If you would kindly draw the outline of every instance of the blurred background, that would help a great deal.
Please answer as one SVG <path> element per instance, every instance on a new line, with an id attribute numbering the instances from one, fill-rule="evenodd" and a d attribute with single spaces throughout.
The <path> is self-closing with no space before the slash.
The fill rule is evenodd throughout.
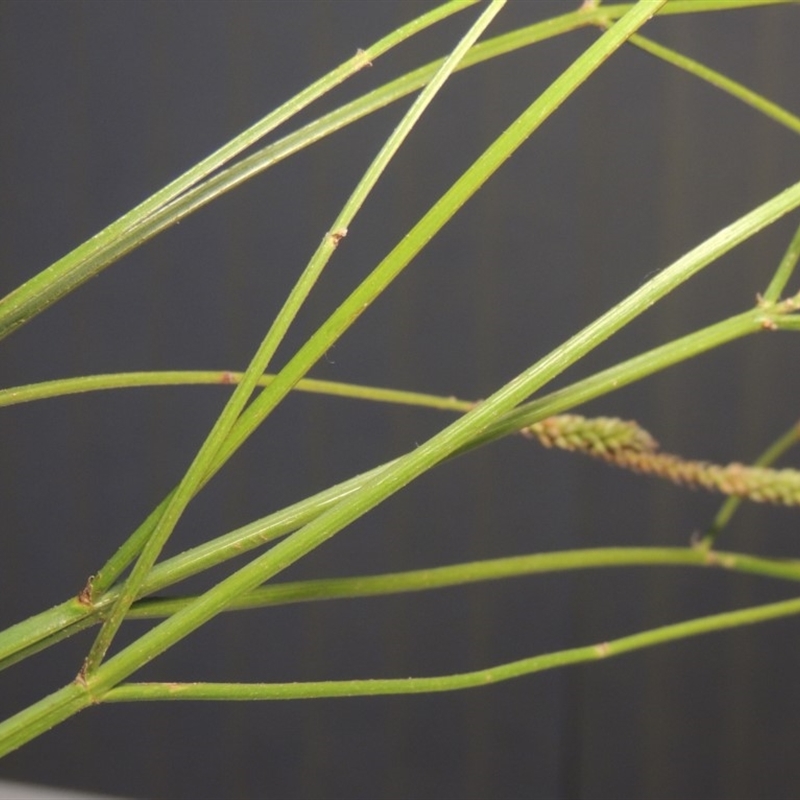
<path id="1" fill-rule="evenodd" d="M 790 798 L 800 792 L 798 619 L 788 619 L 471 691 L 441 695 L 275 703 L 115 705 L 88 710 L 0 762 L 0 777 L 137 798 Z M 314 370 L 312 376 L 477 399 L 488 395 L 700 241 L 799 178 L 800 150 L 793 134 L 722 93 L 632 47 L 625 47 L 568 101 L 456 217 Z M 430 6 L 407 0 L 293 2 L 5 0 L 0 6 L 0 297 L 16 287 L 331 68 Z M 368 163 L 412 100 L 407 98 L 294 156 L 137 250 L 6 339 L 0 348 L 1 386 L 117 370 L 244 369 L 287 292 Z M 140 672 L 142 680 L 276 681 L 448 674 L 614 637 L 691 617 L 791 597 L 793 586 L 742 575 L 648 568 L 543 576 L 407 596 L 290 606 L 221 617 Z M 6 408 L 0 414 L 3 527 L 0 628 L 72 596 L 179 479 L 226 399 L 222 387 L 181 387 L 98 393 Z M 709 523 L 720 501 L 513 438 L 444 465 L 410 486 L 281 576 L 280 580 L 395 571 L 532 552 L 610 545 L 684 545 Z M 456 74 L 411 135 L 339 249 L 275 361 L 279 366 L 500 132 L 599 34 L 585 29 Z M 172 555 L 412 449 L 452 419 L 447 414 L 301 394 L 290 397 L 190 507 L 167 549 Z M 636 418 L 670 451 L 715 461 L 750 460 L 798 418 L 798 341 L 787 334 L 766 334 L 736 343 L 589 404 L 582 412 Z M 794 213 L 707 269 L 559 379 L 560 386 L 754 304 L 799 223 Z M 798 113 L 798 9 L 783 7 L 656 19 L 644 31 Z M 307 120 L 449 50 L 477 16 L 475 8 L 413 38 L 301 115 Z M 90 631 L 0 675 L 0 713 L 5 717 L 73 678 L 91 641 Z M 797 556 L 798 511 L 747 505 L 722 537 L 721 548 Z M 498 16 L 487 37 L 574 9 L 562 0 L 517 0 Z"/>

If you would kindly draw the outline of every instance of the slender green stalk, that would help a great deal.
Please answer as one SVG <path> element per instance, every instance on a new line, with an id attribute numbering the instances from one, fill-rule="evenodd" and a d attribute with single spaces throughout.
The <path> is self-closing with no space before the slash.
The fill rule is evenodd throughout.
<path id="1" fill-rule="evenodd" d="M 786 452 L 800 441 L 800 422 L 797 422 L 774 442 L 755 460 L 754 464 L 759 467 L 767 467 L 772 465 Z M 741 497 L 729 497 L 721 506 L 698 546 L 706 549 L 710 549 L 723 529 L 727 526 L 743 500 Z"/>
<path id="2" fill-rule="evenodd" d="M 74 620 L 68 623 L 64 622 L 63 626 L 46 635 L 43 635 L 23 647 L 21 643 L 16 647 L 5 657 L 0 659 L 0 671 L 4 670 L 77 634 L 99 623 L 103 617 L 95 613 L 87 614 L 85 606 L 74 613 Z M 40 617 L 51 618 L 54 612 L 64 611 L 60 605 L 43 615 L 35 615 L 34 620 Z"/>
<path id="3" fill-rule="evenodd" d="M 800 582 L 800 560 L 783 560 L 758 557 L 737 553 L 702 550 L 696 547 L 676 548 L 631 548 L 617 547 L 540 553 L 387 574 L 279 583 L 274 583 L 254 590 L 236 599 L 226 610 L 233 611 L 302 602 L 349 598 L 359 598 L 455 587 L 481 582 L 548 573 L 597 568 L 618 568 L 634 566 L 664 566 L 712 568 Z M 150 618 L 170 616 L 195 601 L 194 597 L 142 599 L 130 609 L 129 618 Z"/>
<path id="4" fill-rule="evenodd" d="M 763 114 L 788 128 L 796 133 L 800 133 L 800 118 L 754 91 L 697 61 L 639 35 L 631 36 L 630 43 L 651 54 L 698 77 L 735 97 Z"/>
<path id="5" fill-rule="evenodd" d="M 472 448 L 519 430 L 544 418 L 564 412 L 689 359 L 751 334 L 793 329 L 797 321 L 793 318 L 761 309 L 753 309 L 702 329 L 648 351 L 561 389 L 526 403 L 503 416 L 469 443 Z"/>
<path id="6" fill-rule="evenodd" d="M 209 471 L 213 460 L 244 407 L 302 305 L 353 219 L 402 143 L 459 62 L 505 4 L 506 0 L 493 0 L 461 40 L 382 147 L 349 198 L 282 307 L 258 350 L 189 468 L 170 498 L 140 554 L 111 613 L 106 619 L 85 661 L 83 672 L 87 676 L 97 669 L 121 625 L 128 610 L 139 594 L 141 586 L 188 504 L 199 489 Z"/>
<path id="7" fill-rule="evenodd" d="M 0 390 L 0 407 L 87 392 L 137 387 L 193 385 L 230 385 L 240 383 L 244 373 L 239 372 L 206 370 L 202 371 L 160 371 L 116 373 L 61 379 Z M 456 398 L 417 392 L 305 378 L 299 381 L 294 387 L 295 391 L 402 405 L 408 405 L 448 411 L 466 411 L 474 406 L 474 402 Z M 274 379 L 274 375 L 267 374 L 260 377 L 256 385 L 263 387 L 268 386 Z"/>
<path id="8" fill-rule="evenodd" d="M 18 288 L 0 301 L 0 340 L 142 242 L 140 236 L 126 236 L 156 211 L 232 159 L 313 102 L 395 46 L 427 27 L 477 2 L 477 0 L 451 0 L 396 30 L 367 49 L 357 54 L 295 96 L 119 219 Z"/>
<path id="9" fill-rule="evenodd" d="M 491 685 L 502 681 L 573 664 L 603 660 L 637 650 L 691 637 L 800 614 L 800 598 L 722 613 L 664 626 L 592 645 L 564 650 L 511 662 L 472 672 L 437 677 L 250 684 L 240 683 L 130 683 L 115 687 L 102 695 L 101 702 L 118 702 L 152 700 L 279 700 L 378 695 L 411 694 L 450 691 Z"/>
<path id="10" fill-rule="evenodd" d="M 762 298 L 763 304 L 769 304 L 777 302 L 780 298 L 797 265 L 800 254 L 800 227 L 798 227 L 768 287 L 764 293 Z"/>

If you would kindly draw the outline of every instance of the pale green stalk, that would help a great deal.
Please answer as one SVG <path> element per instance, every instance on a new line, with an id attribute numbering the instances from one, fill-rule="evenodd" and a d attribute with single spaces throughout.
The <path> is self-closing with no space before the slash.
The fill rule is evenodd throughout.
<path id="1" fill-rule="evenodd" d="M 140 554 L 111 613 L 105 621 L 85 661 L 83 672 L 87 676 L 97 669 L 121 625 L 128 610 L 138 595 L 142 584 L 186 508 L 209 472 L 213 460 L 247 402 L 292 322 L 351 223 L 404 140 L 460 61 L 505 4 L 506 0 L 492 0 L 446 60 L 433 80 L 428 84 L 382 147 L 347 201 L 283 305 L 265 338 L 192 463 L 168 502 Z"/>
<path id="2" fill-rule="evenodd" d="M 687 72 L 696 76 L 736 98 L 796 133 L 800 133 L 800 117 L 791 113 L 781 106 L 765 98 L 756 92 L 699 62 L 638 34 L 631 37 L 629 42 L 643 50 Z M 780 289 L 776 293 L 773 289 L 770 293 L 770 301 L 776 301 L 780 294 Z"/>
<path id="3" fill-rule="evenodd" d="M 240 383 L 244 372 L 202 370 L 186 371 L 161 371 L 116 373 L 61 379 L 0 390 L 0 407 L 87 392 L 125 388 L 190 385 L 228 385 Z M 409 391 L 305 378 L 296 383 L 295 391 L 402 405 L 409 405 L 449 411 L 466 411 L 474 406 L 474 402 L 456 398 Z M 256 385 L 264 387 L 274 381 L 274 375 L 267 374 L 260 377 Z"/>
<path id="4" fill-rule="evenodd" d="M 348 598 L 359 598 L 447 588 L 481 582 L 549 573 L 596 568 L 619 568 L 633 566 L 675 566 L 719 569 L 793 581 L 800 581 L 800 560 L 779 560 L 736 553 L 704 550 L 696 547 L 674 548 L 637 548 L 614 547 L 531 554 L 395 573 L 269 584 L 239 597 L 226 610 L 233 611 L 304 602 Z M 150 618 L 170 616 L 193 602 L 195 597 L 141 599 L 130 609 L 129 618 Z"/>
<path id="5" fill-rule="evenodd" d="M 762 303 L 767 305 L 778 302 L 795 269 L 800 258 L 800 227 L 798 227 L 768 287 L 765 291 L 762 297 Z"/>
<path id="6" fill-rule="evenodd" d="M 800 133 L 800 118 L 754 91 L 697 61 L 639 35 L 630 37 L 630 43 L 651 54 L 698 77 L 738 99 L 796 133 Z"/>
<path id="7" fill-rule="evenodd" d="M 235 683 L 130 683 L 110 689 L 97 699 L 102 702 L 117 702 L 151 700 L 280 700 L 426 693 L 458 690 L 492 685 L 502 681 L 573 664 L 602 660 L 644 648 L 660 645 L 672 641 L 800 614 L 800 598 L 702 617 L 587 646 L 558 651 L 471 672 L 445 676 L 414 678 L 353 680 L 257 684 Z"/>

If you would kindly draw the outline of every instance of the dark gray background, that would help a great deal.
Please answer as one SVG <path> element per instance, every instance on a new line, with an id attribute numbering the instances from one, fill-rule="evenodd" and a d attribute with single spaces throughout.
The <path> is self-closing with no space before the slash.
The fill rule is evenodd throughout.
<path id="1" fill-rule="evenodd" d="M 469 692 L 442 695 L 246 705 L 158 704 L 102 707 L 85 712 L 0 762 L 0 776 L 145 798 L 709 798 L 796 797 L 800 787 L 797 620 L 790 619 Z M 331 352 L 313 376 L 471 397 L 486 396 L 696 243 L 798 178 L 800 151 L 792 134 L 711 88 L 632 48 L 621 51 L 515 155 Z M 427 8 L 419 2 L 4 2 L 0 6 L 0 296 L 11 290 L 333 66 Z M 107 370 L 245 367 L 280 302 L 364 168 L 410 101 L 406 100 L 299 154 L 132 254 L 2 343 L 2 386 Z M 649 568 L 542 577 L 414 596 L 289 607 L 220 618 L 140 673 L 150 679 L 252 681 L 444 674 L 601 640 L 689 617 L 791 596 L 792 586 L 741 576 Z M 0 439 L 3 533 L 1 624 L 9 624 L 71 596 L 179 478 L 223 403 L 223 389 L 190 387 L 97 394 L 3 409 Z M 513 440 L 449 463 L 407 488 L 286 574 L 286 578 L 380 572 L 537 551 L 607 545 L 682 545 L 711 518 L 720 501 Z M 277 358 L 280 364 L 500 131 L 598 34 L 582 30 L 455 76 L 417 128 L 349 233 Z M 442 414 L 301 395 L 290 398 L 190 508 L 169 546 L 170 554 L 251 520 L 412 448 L 445 424 Z M 591 404 L 585 411 L 636 417 L 672 451 L 719 461 L 750 459 L 797 418 L 798 344 L 787 334 L 742 341 Z M 562 384 L 753 304 L 799 221 L 794 214 L 714 265 L 563 377 Z M 654 21 L 647 32 L 798 111 L 798 9 L 780 8 Z M 447 50 L 475 19 L 474 9 L 400 47 L 301 117 L 303 121 Z M 91 639 L 84 636 L 3 673 L 0 712 L 8 715 L 72 678 Z M 797 511 L 748 506 L 725 535 L 724 547 L 796 555 Z M 572 2 L 511 2 L 488 35 L 573 9 Z"/>

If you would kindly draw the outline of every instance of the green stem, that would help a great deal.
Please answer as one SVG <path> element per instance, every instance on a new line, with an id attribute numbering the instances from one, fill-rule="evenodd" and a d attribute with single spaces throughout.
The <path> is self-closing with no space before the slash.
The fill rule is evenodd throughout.
<path id="1" fill-rule="evenodd" d="M 0 407 L 80 393 L 124 388 L 189 385 L 230 385 L 240 383 L 244 373 L 229 371 L 153 371 L 104 374 L 55 380 L 0 390 Z M 294 387 L 295 391 L 387 403 L 416 406 L 448 411 L 467 411 L 475 405 L 474 401 L 416 392 L 305 378 L 300 380 Z M 271 383 L 275 376 L 267 374 L 260 377 L 256 385 L 264 387 Z"/>
<path id="2" fill-rule="evenodd" d="M 800 118 L 739 83 L 697 61 L 639 35 L 631 36 L 630 43 L 651 54 L 698 77 L 733 96 L 796 133 L 800 133 Z"/>
<path id="3" fill-rule="evenodd" d="M 359 598 L 454 587 L 480 582 L 539 574 L 596 568 L 616 568 L 634 566 L 675 566 L 720 569 L 800 582 L 800 560 L 780 560 L 729 552 L 709 551 L 696 548 L 636 548 L 612 547 L 525 555 L 395 573 L 269 584 L 236 599 L 226 610 L 242 610 L 302 602 L 349 598 Z M 129 618 L 149 618 L 170 616 L 193 602 L 195 597 L 149 598 L 138 601 L 129 611 Z"/>
<path id="4" fill-rule="evenodd" d="M 362 597 L 446 588 L 478 582 L 539 574 L 591 568 L 616 568 L 632 566 L 676 566 L 710 568 L 794 581 L 800 580 L 800 561 L 759 557 L 740 553 L 713 551 L 693 546 L 689 548 L 601 548 L 526 555 L 399 573 L 274 584 L 258 588 L 234 601 L 226 610 L 232 611 L 306 601 Z M 118 594 L 118 590 L 112 590 L 90 610 L 72 600 L 14 627 L 31 629 L 38 621 L 37 634 L 22 640 L 18 637 L 14 649 L 0 648 L 0 669 L 4 669 L 98 622 Z M 192 602 L 195 598 L 147 598 L 136 602 L 129 611 L 128 619 L 169 616 Z M 169 562 L 181 560 L 179 556 L 155 567 L 148 580 L 145 592 L 156 591 L 181 579 L 175 577 L 176 568 Z"/>
<path id="5" fill-rule="evenodd" d="M 485 686 L 547 670 L 579 663 L 602 660 L 637 650 L 691 637 L 800 614 L 800 598 L 784 601 L 702 617 L 649 630 L 592 645 L 564 650 L 515 661 L 472 672 L 444 676 L 396 679 L 379 679 L 256 684 L 234 683 L 131 683 L 118 686 L 104 693 L 101 702 L 119 702 L 153 700 L 279 700 L 376 695 L 411 694 L 450 691 Z"/>
<path id="6" fill-rule="evenodd" d="M 797 323 L 795 318 L 763 309 L 753 309 L 702 329 L 648 351 L 568 386 L 522 405 L 500 418 L 483 433 L 475 437 L 468 447 L 472 448 L 517 431 L 547 417 L 559 414 L 689 359 L 751 334 L 794 329 Z"/>
<path id="7" fill-rule="evenodd" d="M 762 303 L 766 305 L 778 302 L 785 288 L 793 273 L 800 258 L 800 227 L 798 227 L 768 287 L 764 293 L 762 299 Z"/>

